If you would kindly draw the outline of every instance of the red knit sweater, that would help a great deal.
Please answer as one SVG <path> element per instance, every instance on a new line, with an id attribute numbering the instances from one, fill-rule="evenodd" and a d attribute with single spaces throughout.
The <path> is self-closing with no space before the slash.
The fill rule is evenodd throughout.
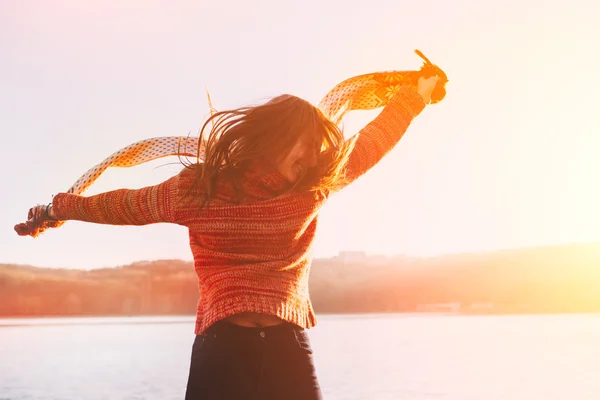
<path id="1" fill-rule="evenodd" d="M 57 194 L 53 200 L 53 211 L 60 220 L 75 220 L 114 225 L 141 225 L 165 222 L 178 224 L 188 228 L 191 249 L 198 278 L 200 295 L 197 309 L 196 334 L 201 334 L 216 321 L 241 312 L 252 312 L 273 315 L 305 328 L 312 327 L 317 323 L 309 296 L 308 282 L 312 245 L 317 225 L 317 215 L 330 193 L 318 192 L 288 192 L 280 195 L 289 185 L 284 178 L 276 172 L 259 174 L 247 171 L 242 182 L 246 200 L 244 204 L 234 204 L 235 192 L 224 184 L 218 186 L 216 199 L 199 211 L 197 202 L 180 202 L 181 197 L 187 192 L 195 176 L 195 171 L 187 168 L 177 175 L 160 184 L 135 190 L 122 189 L 87 197 L 65 193 Z M 390 101 L 380 114 L 360 132 L 349 161 L 347 172 L 350 182 L 365 173 L 396 145 L 415 116 L 421 112 L 425 104 L 413 87 L 404 86 Z"/>

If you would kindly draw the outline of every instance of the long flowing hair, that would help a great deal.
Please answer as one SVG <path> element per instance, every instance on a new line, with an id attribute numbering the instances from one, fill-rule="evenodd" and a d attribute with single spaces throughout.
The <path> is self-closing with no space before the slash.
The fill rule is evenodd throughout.
<path id="1" fill-rule="evenodd" d="M 263 104 L 255 106 L 215 112 L 203 124 L 199 137 L 200 144 L 205 143 L 205 158 L 185 166 L 197 170 L 197 176 L 191 190 L 194 194 L 200 193 L 201 208 L 216 196 L 217 182 L 220 178 L 229 181 L 237 193 L 238 201 L 243 201 L 244 194 L 240 182 L 245 171 L 257 161 L 275 168 L 276 162 L 289 154 L 301 134 L 314 135 L 312 139 L 316 142 L 317 164 L 289 188 L 312 191 L 327 190 L 335 190 L 343 184 L 345 179 L 344 172 L 353 142 L 345 140 L 342 130 L 330 120 L 316 107 L 307 101 L 295 96 L 286 94 L 278 96 Z"/>

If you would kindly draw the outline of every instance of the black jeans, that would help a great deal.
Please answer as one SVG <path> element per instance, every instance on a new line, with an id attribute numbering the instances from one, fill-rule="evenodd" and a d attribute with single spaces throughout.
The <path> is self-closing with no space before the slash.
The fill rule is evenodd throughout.
<path id="1" fill-rule="evenodd" d="M 312 351 L 306 331 L 292 324 L 285 323 L 277 326 L 262 328 L 250 328 L 238 326 L 224 322 L 219 322 L 210 327 L 204 335 L 197 335 L 193 345 L 190 369 L 185 400 L 322 400 L 322 396 L 313 362 Z"/>

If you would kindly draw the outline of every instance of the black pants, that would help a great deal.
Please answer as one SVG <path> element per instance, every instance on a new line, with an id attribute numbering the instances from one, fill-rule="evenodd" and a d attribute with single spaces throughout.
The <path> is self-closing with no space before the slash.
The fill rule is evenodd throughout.
<path id="1" fill-rule="evenodd" d="M 219 322 L 209 328 L 205 334 L 196 336 L 192 351 L 190 370 L 185 400 L 323 400 L 313 362 L 311 346 L 305 330 L 289 323 L 264 328 L 250 328 L 238 326 L 224 322 Z"/>

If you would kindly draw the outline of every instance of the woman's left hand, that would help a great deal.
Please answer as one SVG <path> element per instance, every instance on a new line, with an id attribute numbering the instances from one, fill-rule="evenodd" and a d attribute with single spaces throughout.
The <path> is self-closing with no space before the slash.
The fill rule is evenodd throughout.
<path id="1" fill-rule="evenodd" d="M 26 236 L 37 237 L 44 231 L 49 228 L 61 226 L 64 221 L 59 221 L 56 216 L 52 211 L 52 205 L 37 205 L 29 209 L 28 218 L 26 222 L 15 225 L 14 230 L 21 236 Z"/>
<path id="2" fill-rule="evenodd" d="M 28 222 L 31 222 L 35 224 L 38 224 L 44 221 L 53 220 L 55 219 L 53 215 L 51 205 L 36 205 L 29 210 L 28 215 Z"/>

